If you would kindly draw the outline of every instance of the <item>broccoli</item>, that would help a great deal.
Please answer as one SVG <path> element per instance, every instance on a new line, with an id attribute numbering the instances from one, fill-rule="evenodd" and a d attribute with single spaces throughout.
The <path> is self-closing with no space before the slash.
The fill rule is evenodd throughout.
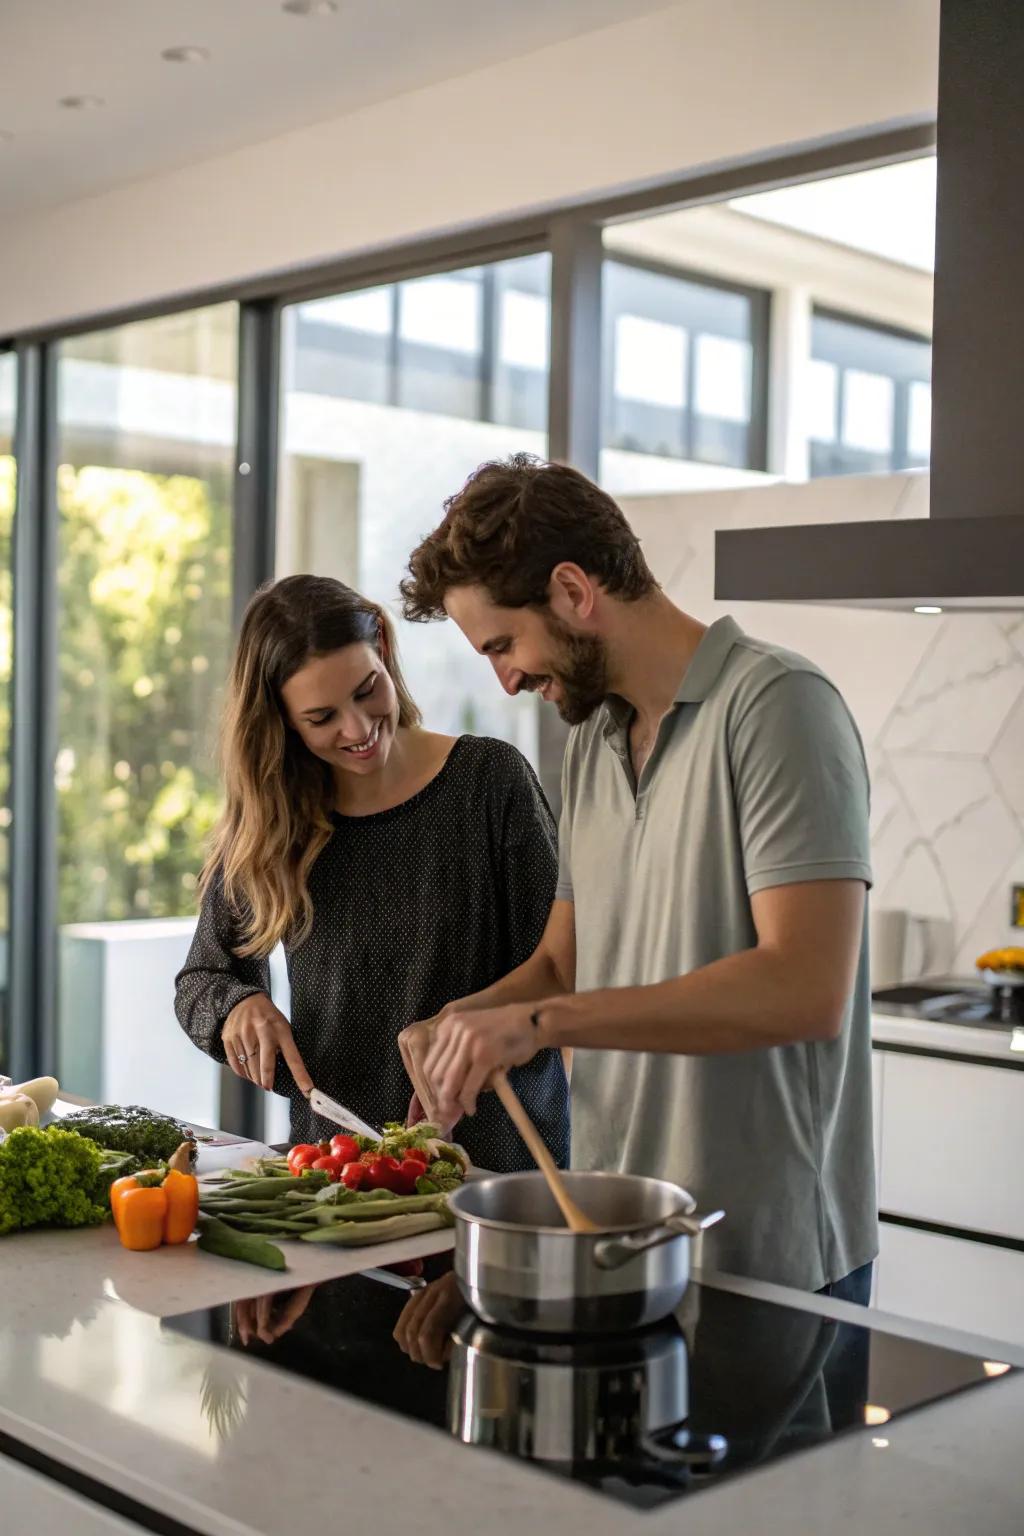
<path id="1" fill-rule="evenodd" d="M 104 1157 L 99 1147 L 89 1139 L 56 1127 L 43 1130 L 33 1127 L 19 1127 L 0 1142 L 0 1237 L 22 1228 L 40 1225 L 76 1227 L 98 1224 L 103 1221 L 110 1207 L 104 1186 Z"/>
<path id="2" fill-rule="evenodd" d="M 453 1162 L 446 1160 L 437 1160 L 429 1166 L 424 1178 L 434 1186 L 436 1191 L 445 1192 L 459 1187 L 463 1181 L 462 1169 Z M 417 1191 L 431 1193 L 435 1190 L 425 1191 L 419 1190 L 419 1184 L 424 1180 L 417 1180 Z"/>
<path id="3" fill-rule="evenodd" d="M 59 1122 L 62 1128 L 75 1131 L 104 1147 L 131 1154 L 140 1161 L 140 1166 L 168 1160 L 183 1141 L 192 1140 L 192 1134 L 187 1127 L 171 1117 L 140 1106 L 101 1105 L 80 1110 L 66 1116 Z"/>

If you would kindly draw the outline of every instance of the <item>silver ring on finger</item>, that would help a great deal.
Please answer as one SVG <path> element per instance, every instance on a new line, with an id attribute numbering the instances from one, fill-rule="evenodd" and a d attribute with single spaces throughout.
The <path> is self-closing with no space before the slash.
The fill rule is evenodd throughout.
<path id="1" fill-rule="evenodd" d="M 243 1052 L 235 1052 L 236 1058 L 239 1064 L 244 1064 L 248 1058 L 248 1054 Z"/>

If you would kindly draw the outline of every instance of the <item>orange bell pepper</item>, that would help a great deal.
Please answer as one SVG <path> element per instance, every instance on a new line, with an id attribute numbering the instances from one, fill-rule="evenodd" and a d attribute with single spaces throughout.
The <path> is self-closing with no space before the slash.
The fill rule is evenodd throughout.
<path id="1" fill-rule="evenodd" d="M 199 1193 L 197 1179 L 192 1175 L 172 1169 L 167 1174 L 161 1187 L 167 1199 L 167 1210 L 164 1232 L 164 1242 L 171 1245 L 186 1243 L 197 1225 L 199 1210 Z"/>
<path id="2" fill-rule="evenodd" d="M 133 1251 L 149 1251 L 162 1245 L 168 1211 L 168 1197 L 161 1186 L 141 1183 L 135 1175 L 114 1181 L 110 1191 L 111 1209 L 122 1245 Z"/>
<path id="3" fill-rule="evenodd" d="M 164 1244 L 177 1245 L 187 1241 L 197 1224 L 199 1201 L 198 1183 L 194 1176 L 172 1168 L 165 1173 L 161 1170 L 149 1170 L 117 1180 L 111 1185 L 110 1202 L 115 1225 L 123 1245 L 134 1251 L 148 1251 Z"/>

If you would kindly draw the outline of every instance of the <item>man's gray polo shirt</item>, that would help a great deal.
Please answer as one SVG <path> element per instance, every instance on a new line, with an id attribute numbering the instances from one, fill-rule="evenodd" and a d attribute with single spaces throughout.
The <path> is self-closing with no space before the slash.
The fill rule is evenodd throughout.
<path id="1" fill-rule="evenodd" d="M 559 898 L 575 901 L 577 991 L 642 985 L 685 974 L 757 943 L 749 897 L 772 886 L 827 879 L 870 881 L 867 772 L 860 737 L 838 690 L 807 660 L 745 636 L 730 617 L 712 624 L 700 642 L 637 786 L 628 752 L 629 707 L 614 697 L 570 737 L 564 766 Z M 691 1189 L 703 1209 L 724 1206 L 728 1218 L 705 1237 L 704 1264 L 806 1289 L 819 1289 L 872 1259 L 878 1250 L 871 1114 L 870 1005 L 865 918 L 857 978 L 839 1039 L 727 1055 L 685 1056 L 577 1050 L 572 1073 L 573 1167 L 623 1170 L 668 1178 Z"/>

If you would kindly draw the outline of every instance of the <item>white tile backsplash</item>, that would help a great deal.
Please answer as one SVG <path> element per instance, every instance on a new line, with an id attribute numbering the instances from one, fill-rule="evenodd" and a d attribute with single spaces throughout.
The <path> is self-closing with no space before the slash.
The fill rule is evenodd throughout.
<path id="1" fill-rule="evenodd" d="M 900 612 L 772 604 L 718 604 L 713 595 L 714 533 L 719 528 L 928 515 L 928 475 L 911 473 L 627 498 L 621 503 L 640 535 L 652 567 L 673 601 L 707 622 L 730 610 L 747 632 L 802 652 L 820 665 L 844 692 L 864 737 L 873 779 L 872 841 L 876 906 L 904 908 L 911 916 L 907 973 L 950 967 L 970 974 L 977 953 L 993 945 L 1024 941 L 1009 925 L 1009 886 L 1024 879 L 1024 614 L 949 614 L 936 618 Z"/>

